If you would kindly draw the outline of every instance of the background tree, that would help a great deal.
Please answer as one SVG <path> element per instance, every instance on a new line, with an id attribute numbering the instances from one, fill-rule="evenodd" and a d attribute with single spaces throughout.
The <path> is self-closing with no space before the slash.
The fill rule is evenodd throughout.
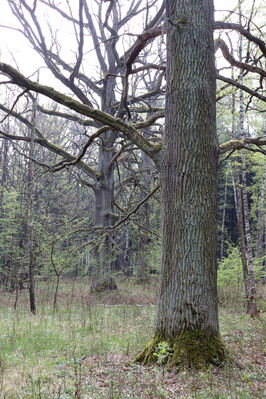
<path id="1" fill-rule="evenodd" d="M 160 4 L 158 8 L 152 0 L 145 7 L 141 7 L 141 2 L 131 1 L 127 7 L 122 6 L 119 2 L 112 2 L 106 6 L 101 2 L 93 2 L 79 1 L 78 6 L 66 10 L 57 6 L 56 2 L 45 2 L 30 4 L 30 2 L 12 0 L 9 4 L 21 27 L 20 31 L 43 59 L 53 76 L 65 86 L 69 92 L 75 95 L 83 104 L 97 108 L 111 115 L 117 113 L 120 118 L 129 113 L 127 102 L 138 104 L 145 98 L 156 98 L 160 93 L 160 75 L 156 88 L 145 96 L 138 99 L 138 90 L 126 100 L 128 94 L 129 75 L 132 71 L 132 65 L 141 50 L 141 40 L 132 41 L 125 51 L 121 51 L 120 35 L 126 35 L 136 17 L 143 14 L 144 26 L 144 31 L 150 32 L 162 18 L 164 6 Z M 95 243 L 99 240 L 99 248 L 94 244 L 94 269 L 91 285 L 91 290 L 115 289 L 116 285 L 112 273 L 115 256 L 113 252 L 114 231 L 107 230 L 114 222 L 114 175 L 117 162 L 125 150 L 117 129 L 100 128 L 101 123 L 90 121 L 80 121 L 81 125 L 99 128 L 94 137 L 86 144 L 86 132 L 81 144 L 83 150 L 78 157 L 82 158 L 88 146 L 94 138 L 101 137 L 97 141 L 97 165 L 93 168 L 86 168 L 85 173 L 94 194 L 95 212 L 95 225 L 98 230 L 95 234 Z M 45 8 L 51 13 L 59 16 L 61 21 L 72 26 L 78 46 L 72 62 L 66 60 L 57 40 L 57 34 L 49 23 L 45 26 L 40 16 Z M 89 57 L 84 51 L 86 43 L 95 47 L 95 56 L 99 67 L 98 72 L 94 71 L 94 77 L 84 73 Z M 69 161 L 69 157 L 64 161 L 53 169 L 58 170 L 66 166 Z M 124 76 L 121 101 L 117 97 L 121 91 L 120 79 Z M 159 34 L 151 32 L 145 41 Z M 46 33 L 47 27 L 50 31 L 50 38 Z M 71 115 L 63 115 L 68 119 L 72 119 Z M 74 158 L 69 162 L 79 163 Z M 89 31 L 89 38 L 84 34 Z M 99 237 L 105 229 L 104 236 Z M 92 17 L 97 14 L 97 18 Z"/>

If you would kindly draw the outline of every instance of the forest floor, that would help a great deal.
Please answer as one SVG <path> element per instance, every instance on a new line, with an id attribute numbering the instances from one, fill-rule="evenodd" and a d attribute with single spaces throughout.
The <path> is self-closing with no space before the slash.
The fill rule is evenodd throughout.
<path id="1" fill-rule="evenodd" d="M 266 386 L 265 371 L 265 337 L 262 330 L 265 325 L 265 314 L 261 313 L 260 319 L 246 317 L 240 295 L 231 303 L 221 304 L 220 309 L 220 321 L 221 333 L 232 361 L 220 368 L 211 367 L 206 371 L 184 370 L 179 372 L 154 365 L 150 367 L 144 367 L 134 362 L 134 358 L 152 336 L 157 297 L 158 283 L 155 277 L 152 282 L 144 286 L 135 285 L 133 280 L 121 280 L 117 292 L 92 295 L 88 293 L 88 281 L 64 281 L 61 285 L 56 313 L 52 309 L 54 285 L 49 283 L 40 283 L 37 289 L 37 316 L 29 314 L 27 291 L 20 292 L 16 310 L 12 309 L 15 299 L 15 293 L 0 293 L 0 399 L 71 399 L 116 399 L 211 398 L 233 398 L 248 399 L 263 398 Z"/>

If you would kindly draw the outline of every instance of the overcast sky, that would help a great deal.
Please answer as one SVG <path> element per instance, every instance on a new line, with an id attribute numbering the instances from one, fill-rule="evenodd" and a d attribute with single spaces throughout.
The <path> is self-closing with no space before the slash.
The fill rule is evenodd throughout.
<path id="1" fill-rule="evenodd" d="M 29 44 L 23 36 L 17 32 L 7 29 L 1 28 L 0 41 L 0 47 L 1 61 L 4 62 L 9 63 L 16 67 L 16 63 L 22 73 L 29 75 L 36 71 L 37 69 L 43 62 L 40 57 L 32 50 Z M 18 26 L 17 20 L 12 15 L 8 4 L 8 0 L 1 0 L 0 25 Z M 232 10 L 237 4 L 238 0 L 215 0 L 215 9 L 217 10 L 215 20 L 222 20 L 223 17 L 229 13 L 226 12 L 219 12 L 218 10 Z M 63 45 L 67 50 L 71 46 L 74 51 L 77 47 L 73 34 L 67 37 Z M 60 18 L 53 17 L 52 26 L 58 28 L 62 33 L 65 29 Z M 47 79 L 48 73 L 43 70 L 41 73 L 41 81 L 44 82 L 44 78 Z M 246 0 L 245 4 L 252 4 L 252 0 Z M 91 63 L 96 63 L 96 59 L 95 61 L 92 56 Z M 77 0 L 70 0 L 70 3 Z M 61 4 L 65 3 L 61 0 Z M 258 0 L 256 1 L 260 2 L 263 0 Z M 55 13 L 51 13 L 52 16 Z M 137 30 L 136 33 L 140 33 Z M 70 44 L 72 39 L 72 45 Z"/>
<path id="2" fill-rule="evenodd" d="M 11 54 L 12 53 L 13 57 L 20 63 L 22 61 L 29 64 L 29 68 L 32 69 L 33 65 L 31 59 L 33 56 L 32 51 L 24 38 L 16 32 L 6 29 L 1 28 L 0 41 L 1 60 L 4 62 L 8 62 L 13 64 Z M 10 26 L 18 26 L 16 19 L 12 15 L 10 9 L 8 5 L 8 0 L 1 0 L 0 25 Z M 229 10 L 233 8 L 236 3 L 236 0 L 215 0 L 215 6 L 216 10 Z M 224 14 L 220 12 L 216 14 L 216 19 L 221 19 Z M 54 23 L 58 23 L 59 19 Z"/>

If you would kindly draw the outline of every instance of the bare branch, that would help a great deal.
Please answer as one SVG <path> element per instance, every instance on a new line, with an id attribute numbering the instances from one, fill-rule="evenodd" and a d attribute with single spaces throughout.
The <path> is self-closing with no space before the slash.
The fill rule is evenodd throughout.
<path id="1" fill-rule="evenodd" d="M 52 99 L 56 102 L 73 110 L 82 115 L 87 116 L 104 124 L 109 126 L 114 130 L 120 131 L 139 148 L 149 155 L 158 166 L 160 163 L 160 157 L 157 153 L 161 150 L 154 146 L 137 131 L 133 126 L 128 124 L 121 119 L 117 119 L 103 111 L 97 110 L 70 97 L 59 92 L 51 87 L 42 85 L 38 83 L 34 82 L 27 78 L 8 64 L 0 63 L 0 70 L 11 78 L 13 83 L 24 87 L 35 92 L 42 94 L 47 97 Z"/>
<path id="2" fill-rule="evenodd" d="M 251 33 L 242 26 L 238 24 L 233 23 L 229 23 L 220 21 L 216 21 L 218 22 L 215 22 L 214 29 L 223 29 L 236 30 L 249 40 L 257 44 L 264 55 L 265 57 L 266 55 L 266 47 L 264 41 L 251 34 Z"/>
<path id="3" fill-rule="evenodd" d="M 164 26 L 160 26 L 149 30 L 139 35 L 137 40 L 129 55 L 129 56 L 126 61 L 126 75 L 131 73 L 132 69 L 132 65 L 138 56 L 140 52 L 144 49 L 147 44 L 148 41 L 157 37 L 165 33 L 165 29 Z"/>
<path id="4" fill-rule="evenodd" d="M 266 102 L 266 97 L 260 94 L 255 91 L 250 89 L 246 86 L 230 78 L 225 77 L 221 75 L 217 72 L 216 75 L 217 79 L 221 80 L 234 86 L 244 91 L 261 100 L 265 102 Z"/>
<path id="5" fill-rule="evenodd" d="M 62 112 L 55 110 L 46 109 L 39 105 L 37 105 L 37 108 L 41 113 L 49 115 L 58 117 L 76 122 L 83 126 L 97 127 L 97 124 L 91 119 L 82 119 L 76 115 Z"/>
<path id="6" fill-rule="evenodd" d="M 146 65 L 139 67 L 135 68 L 131 70 L 131 74 L 133 74 L 137 73 L 141 71 L 152 69 L 155 69 L 161 71 L 159 70 L 166 71 L 166 67 L 161 65 L 151 64 L 146 64 Z"/>
<path id="7" fill-rule="evenodd" d="M 121 114 L 125 108 L 128 114 L 129 118 L 131 117 L 129 109 L 127 104 L 128 90 L 128 78 L 132 71 L 132 66 L 139 54 L 145 47 L 150 40 L 155 38 L 166 32 L 164 26 L 160 26 L 149 30 L 139 35 L 137 40 L 130 53 L 126 61 L 126 66 L 123 85 L 123 90 L 121 98 L 121 101 L 119 109 L 119 114 Z"/>
<path id="8" fill-rule="evenodd" d="M 21 97 L 28 92 L 28 89 L 24 89 L 26 90 L 22 90 L 24 91 L 18 95 L 11 108 L 2 120 L 0 120 L 0 123 L 3 123 L 8 117 L 13 110 L 15 106 Z"/>
<path id="9" fill-rule="evenodd" d="M 97 57 L 102 71 L 106 71 L 107 69 L 106 63 L 105 62 L 104 57 L 102 53 L 99 45 L 99 41 L 98 37 L 93 21 L 91 14 L 88 7 L 87 2 L 85 2 L 84 7 L 86 17 L 88 21 L 88 24 L 92 38 Z"/>
<path id="10" fill-rule="evenodd" d="M 14 13 L 19 20 L 22 25 L 27 28 L 27 33 L 25 35 L 30 41 L 34 47 L 43 57 L 47 65 L 56 78 L 58 79 L 67 87 L 85 104 L 92 106 L 92 104 L 90 101 L 78 86 L 75 85 L 74 82 L 67 78 L 63 75 L 55 64 L 50 56 L 50 53 L 47 47 L 44 34 L 37 18 L 34 12 L 31 7 L 27 4 L 25 0 L 20 0 L 20 2 L 30 15 L 37 31 L 39 37 L 35 34 L 23 14 L 20 13 L 15 5 L 13 5 Z"/>
<path id="11" fill-rule="evenodd" d="M 35 132 L 38 138 L 34 138 L 34 141 L 43 147 L 61 156 L 68 161 L 73 161 L 77 158 L 71 154 L 60 147 L 52 143 L 43 136 L 39 129 L 35 128 Z M 5 112 L 9 112 L 10 116 L 11 115 L 17 119 L 30 129 L 32 129 L 32 123 L 21 115 L 13 111 L 9 110 L 0 103 L 0 108 Z M 8 133 L 1 131 L 0 138 L 3 138 L 11 140 L 23 141 L 30 142 L 30 138 Z M 93 179 L 96 175 L 94 170 L 82 161 L 79 161 L 77 165 L 80 169 L 84 171 L 84 172 Z"/>
<path id="12" fill-rule="evenodd" d="M 250 65 L 249 64 L 238 61 L 231 55 L 229 50 L 225 42 L 221 39 L 217 39 L 215 42 L 216 51 L 219 47 L 220 48 L 224 57 L 231 65 L 251 72 L 260 74 L 262 77 L 266 77 L 266 71 L 256 66 Z"/>
<path id="13" fill-rule="evenodd" d="M 84 35 L 83 28 L 83 0 L 79 0 L 79 24 L 80 32 L 79 37 L 78 54 L 77 61 L 75 66 L 71 74 L 69 79 L 72 84 L 74 83 L 74 80 L 78 73 L 82 62 L 83 56 Z"/>
<path id="14" fill-rule="evenodd" d="M 24 136 L 20 136 L 13 134 L 7 133 L 1 130 L 0 131 L 0 138 L 4 138 L 4 139 L 20 141 L 29 142 L 33 141 L 34 142 L 42 145 L 44 141 L 45 140 L 38 138 L 34 138 L 32 141 L 30 137 Z"/>
<path id="15" fill-rule="evenodd" d="M 160 185 L 159 185 L 157 186 L 156 186 L 154 190 L 153 190 L 141 201 L 134 207 L 132 211 L 130 211 L 127 215 L 114 225 L 113 226 L 105 227 L 97 227 L 93 229 L 94 231 L 97 230 L 112 230 L 117 228 L 118 227 L 130 218 L 131 215 L 137 212 L 137 211 L 141 206 L 142 205 L 149 200 L 150 197 L 155 194 L 155 193 L 160 187 Z"/>
<path id="16" fill-rule="evenodd" d="M 59 162 L 52 167 L 52 171 L 55 172 L 63 169 L 66 167 L 70 166 L 75 165 L 80 162 L 84 155 L 85 155 L 88 148 L 95 139 L 99 137 L 102 133 L 107 131 L 110 129 L 109 126 L 104 126 L 99 129 L 94 134 L 90 136 L 87 142 L 84 146 L 81 152 L 75 159 L 71 161 L 63 160 Z"/>

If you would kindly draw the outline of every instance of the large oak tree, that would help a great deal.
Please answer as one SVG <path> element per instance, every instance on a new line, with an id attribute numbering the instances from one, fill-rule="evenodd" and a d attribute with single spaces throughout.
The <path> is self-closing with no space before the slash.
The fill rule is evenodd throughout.
<path id="1" fill-rule="evenodd" d="M 155 336 L 138 359 L 147 363 L 153 359 L 158 344 L 165 340 L 168 344 L 172 364 L 182 363 L 199 367 L 210 362 L 219 363 L 224 359 L 224 348 L 219 335 L 217 292 L 216 283 L 216 230 L 217 226 L 216 219 L 217 210 L 216 203 L 217 171 L 219 147 L 216 132 L 216 114 L 215 109 L 216 85 L 213 36 L 214 13 L 212 0 L 199 1 L 169 0 L 167 4 L 167 45 L 168 49 L 167 70 L 166 114 L 165 123 L 163 172 L 162 177 L 162 215 L 163 233 L 160 295 L 157 314 Z"/>
<path id="2" fill-rule="evenodd" d="M 253 138 L 232 141 L 219 146 L 216 134 L 215 115 L 216 77 L 244 90 L 263 101 L 265 97 L 258 92 L 216 73 L 214 59 L 215 49 L 213 37 L 214 29 L 235 29 L 259 46 L 261 53 L 266 54 L 264 43 L 242 27 L 238 25 L 214 22 L 214 13 L 213 0 L 166 0 L 167 60 L 167 68 L 166 119 L 163 146 L 153 144 L 138 131 L 146 124 L 133 124 L 117 117 L 107 109 L 103 112 L 94 108 L 87 102 L 83 103 L 58 91 L 30 80 L 9 65 L 1 63 L 0 70 L 11 78 L 12 82 L 29 90 L 40 93 L 71 110 L 88 117 L 106 126 L 114 132 L 120 132 L 140 149 L 146 153 L 162 171 L 162 206 L 163 226 L 161 278 L 159 301 L 154 337 L 136 360 L 146 363 L 156 361 L 155 353 L 160 342 L 167 342 L 170 365 L 184 365 L 204 368 L 208 363 L 219 364 L 225 359 L 224 345 L 220 339 L 217 309 L 216 267 L 216 195 L 218 154 L 246 147 L 251 144 L 260 147 L 265 143 L 265 139 Z M 164 33 L 164 28 L 155 24 L 155 28 L 140 35 L 125 64 L 124 87 L 127 87 L 129 75 L 132 71 L 132 65 L 139 53 L 152 38 Z M 238 67 L 250 72 L 259 74 L 263 77 L 265 72 L 260 68 L 252 68 L 242 62 Z M 124 90 L 121 104 L 128 107 L 127 94 Z M 225 54 L 227 49 L 223 42 L 217 42 L 216 47 L 223 47 Z M 229 57 L 229 62 L 234 64 L 235 60 Z M 40 145 L 44 138 L 39 138 Z"/>

